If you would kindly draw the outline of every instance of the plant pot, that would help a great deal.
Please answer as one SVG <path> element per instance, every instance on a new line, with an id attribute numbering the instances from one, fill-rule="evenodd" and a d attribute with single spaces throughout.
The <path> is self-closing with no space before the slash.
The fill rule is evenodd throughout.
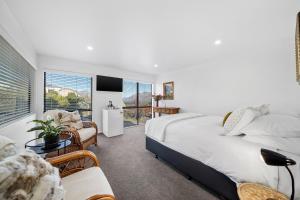
<path id="1" fill-rule="evenodd" d="M 49 149 L 56 148 L 59 144 L 59 135 L 54 135 L 56 136 L 46 136 L 44 137 L 45 145 L 45 149 Z"/>

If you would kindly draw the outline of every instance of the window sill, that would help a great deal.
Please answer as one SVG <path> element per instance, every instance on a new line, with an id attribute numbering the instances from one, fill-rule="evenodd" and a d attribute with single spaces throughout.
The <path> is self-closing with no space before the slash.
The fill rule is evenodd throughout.
<path id="1" fill-rule="evenodd" d="M 4 128 L 16 123 L 26 119 L 30 117 L 33 117 L 35 120 L 36 114 L 37 113 L 30 113 L 24 116 L 11 121 L 6 123 L 2 125 L 0 125 L 0 129 Z M 31 120 L 30 121 L 26 121 L 25 123 L 29 123 Z"/>

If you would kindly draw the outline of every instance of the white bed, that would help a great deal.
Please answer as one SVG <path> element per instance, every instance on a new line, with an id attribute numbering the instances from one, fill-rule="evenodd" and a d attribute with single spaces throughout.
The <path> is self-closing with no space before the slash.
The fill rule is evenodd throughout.
<path id="1" fill-rule="evenodd" d="M 284 193 L 289 196 L 291 192 L 291 182 L 289 174 L 284 167 L 279 167 L 267 166 L 261 158 L 260 153 L 260 148 L 265 148 L 275 150 L 279 147 L 283 147 L 279 152 L 295 160 L 298 165 L 290 167 L 294 175 L 296 184 L 295 191 L 295 197 L 300 200 L 300 170 L 299 166 L 300 160 L 300 138 L 276 138 L 269 136 L 225 136 L 224 128 L 221 125 L 223 118 L 219 116 L 207 116 L 196 114 L 178 114 L 180 115 L 166 116 L 149 120 L 146 124 L 146 135 L 164 145 L 176 151 L 194 159 L 198 160 L 224 174 L 236 183 L 247 182 L 254 182 L 267 185 Z M 299 152 L 294 150 L 299 148 Z"/>

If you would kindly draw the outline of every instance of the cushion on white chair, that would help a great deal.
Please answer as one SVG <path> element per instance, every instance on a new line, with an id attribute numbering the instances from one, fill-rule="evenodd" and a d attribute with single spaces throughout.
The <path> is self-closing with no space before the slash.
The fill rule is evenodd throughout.
<path id="1" fill-rule="evenodd" d="M 80 140 L 83 141 L 84 141 L 90 138 L 96 134 L 96 129 L 92 127 L 90 128 L 85 128 L 78 130 L 77 130 L 80 136 Z"/>
<path id="2" fill-rule="evenodd" d="M 66 177 L 62 178 L 62 184 L 65 190 L 66 190 L 65 197 L 66 200 L 81 200 L 86 199 L 94 195 L 99 194 L 105 194 L 114 195 L 110 185 L 101 169 L 98 167 L 93 167 L 78 172 L 70 175 Z"/>
<path id="3" fill-rule="evenodd" d="M 50 110 L 46 111 L 43 115 L 43 119 L 46 120 L 50 118 L 53 119 L 57 126 L 58 125 L 62 125 L 70 128 L 74 128 L 78 130 L 83 128 L 83 123 L 82 123 L 80 115 L 78 111 L 69 112 L 64 110 L 60 110 L 56 109 L 57 110 Z M 60 119 L 59 114 L 61 114 L 61 118 Z"/>
<path id="4" fill-rule="evenodd" d="M 77 121 L 81 121 L 81 118 L 79 113 L 76 109 L 76 111 L 70 112 L 71 116 L 73 122 Z"/>
<path id="5" fill-rule="evenodd" d="M 54 122 L 58 124 L 59 123 L 58 114 L 59 113 L 64 111 L 60 110 L 56 109 L 57 110 L 50 110 L 46 111 L 43 115 L 43 120 L 48 120 L 49 118 L 54 119 Z"/>

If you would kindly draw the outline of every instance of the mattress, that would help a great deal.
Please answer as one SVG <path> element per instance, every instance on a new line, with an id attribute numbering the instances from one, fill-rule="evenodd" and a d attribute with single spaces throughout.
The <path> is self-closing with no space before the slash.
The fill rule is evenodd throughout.
<path id="1" fill-rule="evenodd" d="M 225 136 L 223 127 L 221 125 L 223 118 L 219 116 L 207 116 L 199 115 L 196 117 L 185 118 L 172 123 L 168 123 L 164 129 L 164 140 L 159 139 L 153 134 L 146 130 L 146 135 L 151 138 L 170 148 L 191 158 L 198 160 L 224 174 L 236 183 L 249 182 L 261 183 L 262 184 L 267 185 L 288 195 L 291 193 L 291 181 L 289 175 L 284 167 L 279 167 L 267 166 L 261 158 L 260 151 L 261 148 L 265 148 L 272 149 L 273 147 L 267 146 L 254 140 L 245 139 L 245 136 Z M 296 198 L 300 199 L 300 182 L 299 175 L 300 171 L 299 164 L 290 167 L 295 176 L 296 184 Z M 289 152 L 282 153 L 290 157 L 300 164 L 300 156 Z"/>

